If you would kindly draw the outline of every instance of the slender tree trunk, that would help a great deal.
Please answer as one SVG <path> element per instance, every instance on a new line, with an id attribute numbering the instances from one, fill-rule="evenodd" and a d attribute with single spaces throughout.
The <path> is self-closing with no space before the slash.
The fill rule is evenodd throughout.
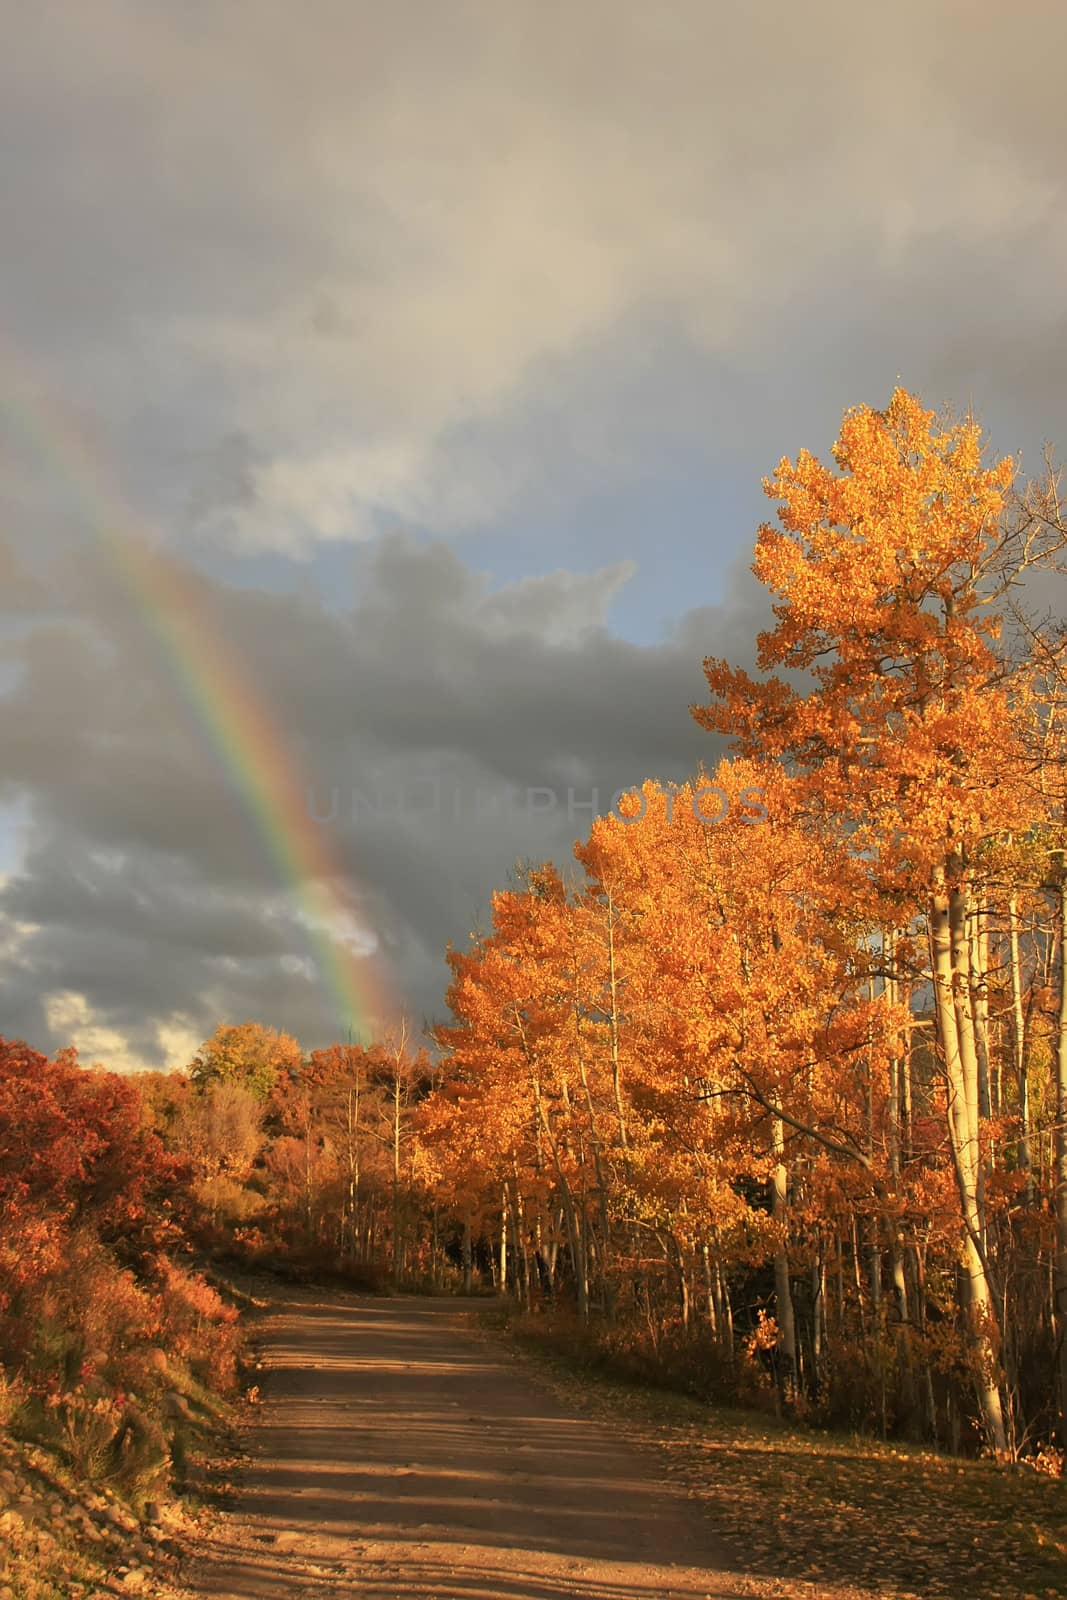
<path id="1" fill-rule="evenodd" d="M 596 1130 L 594 1110 L 584 1062 L 580 1062 L 580 1071 L 589 1118 L 590 1138 L 596 1181 L 596 1203 L 600 1221 L 600 1282 L 605 1314 L 610 1322 L 614 1320 L 616 1304 L 616 1293 L 611 1274 L 612 1260 L 612 1234 L 608 1201 L 608 1180 L 603 1159 L 601 1142 Z"/>
<path id="2" fill-rule="evenodd" d="M 600 1221 L 600 1280 L 604 1313 L 609 1321 L 614 1321 L 616 1306 L 616 1293 L 612 1275 L 612 1241 L 610 1220 L 608 1179 L 603 1158 L 603 1145 L 598 1126 L 587 1069 L 584 1045 L 583 1021 L 578 982 L 578 962 L 575 958 L 574 1005 L 576 1040 L 576 1059 L 587 1112 L 590 1147 L 592 1151 L 596 1179 L 597 1205 Z"/>
<path id="3" fill-rule="evenodd" d="M 516 1264 L 516 1276 L 522 1304 L 527 1313 L 531 1308 L 531 1284 L 528 1245 L 521 1190 L 519 1182 L 517 1163 L 514 1163 L 512 1176 L 509 1180 L 511 1195 L 511 1209 L 514 1223 L 513 1234 L 517 1259 Z"/>
<path id="4" fill-rule="evenodd" d="M 988 1440 L 993 1449 L 1004 1452 L 1007 1444 L 999 1376 L 999 1331 L 985 1253 L 978 1115 L 978 1066 L 969 1007 L 969 957 L 966 936 L 966 894 L 942 871 L 931 902 L 929 918 L 935 1001 L 946 1082 L 948 1132 L 961 1208 L 968 1319 L 975 1366 L 975 1378 Z M 958 873 L 960 863 L 951 864 Z"/>
<path id="5" fill-rule="evenodd" d="M 464 1218 L 463 1246 L 464 1294 L 471 1295 L 473 1291 L 472 1225 L 469 1215 Z"/>
<path id="6" fill-rule="evenodd" d="M 772 1148 L 775 1160 L 770 1179 L 771 1212 L 782 1231 L 781 1240 L 774 1254 L 774 1275 L 778 1332 L 777 1349 L 780 1371 L 780 1384 L 784 1395 L 791 1395 L 795 1388 L 798 1367 L 794 1311 L 792 1298 L 787 1240 L 788 1194 L 788 1173 L 785 1161 L 784 1123 L 775 1115 L 772 1119 Z"/>
<path id="7" fill-rule="evenodd" d="M 562 1160 L 560 1150 L 546 1112 L 539 1077 L 535 1073 L 534 1082 L 536 1111 L 540 1126 L 546 1138 L 559 1184 L 560 1197 L 575 1281 L 578 1313 L 584 1319 L 588 1317 L 588 1276 L 582 1239 L 573 1198 Z"/>
<path id="8" fill-rule="evenodd" d="M 618 980 L 615 944 L 615 925 L 616 915 L 613 901 L 609 895 L 608 906 L 608 941 L 610 998 L 609 1033 L 613 1094 L 621 1147 L 627 1153 L 629 1145 L 621 1077 L 619 1015 L 618 1008 Z"/>
<path id="9" fill-rule="evenodd" d="M 359 1080 L 349 1090 L 346 1097 L 345 1119 L 348 1171 L 351 1248 L 354 1256 L 358 1254 L 358 1198 L 360 1174 L 359 1157 Z"/>
<path id="10" fill-rule="evenodd" d="M 861 1329 L 865 1344 L 868 1336 L 866 1306 L 859 1234 L 859 1226 L 856 1212 L 852 1209 L 850 1218 L 853 1276 L 856 1292 L 857 1306 Z"/>
<path id="11" fill-rule="evenodd" d="M 912 1075 L 913 1063 L 912 1028 L 909 1022 L 901 1065 L 900 1090 L 900 1114 L 901 1154 L 903 1163 L 911 1162 L 913 1147 L 913 1079 Z"/>
<path id="12" fill-rule="evenodd" d="M 700 1252 L 705 1291 L 705 1297 L 709 1327 L 713 1338 L 717 1343 L 719 1339 L 719 1324 L 708 1245 L 706 1241 L 702 1243 Z"/>
<path id="13" fill-rule="evenodd" d="M 871 1298 L 872 1311 L 875 1327 L 879 1324 L 882 1302 L 882 1253 L 876 1241 L 872 1241 L 866 1246 L 867 1272 Z M 869 1226 L 872 1234 L 874 1230 L 874 1222 L 872 1218 Z"/>
<path id="14" fill-rule="evenodd" d="M 973 914 L 968 944 L 970 995 L 974 1027 L 978 1080 L 978 1115 L 987 1119 L 992 1115 L 992 1093 L 989 1042 L 988 992 L 988 935 L 983 908 L 977 907 Z"/>
<path id="15" fill-rule="evenodd" d="M 717 1288 L 717 1304 L 719 1308 L 720 1324 L 723 1331 L 723 1338 L 731 1366 L 734 1361 L 734 1325 L 729 1284 L 721 1262 L 717 1262 L 715 1278 Z"/>
<path id="16" fill-rule="evenodd" d="M 1058 1346 L 1058 1380 L 1061 1442 L 1067 1447 L 1067 862 L 1061 852 L 1057 893 L 1059 940 L 1059 997 L 1056 1054 L 1056 1118 L 1054 1138 L 1054 1187 L 1056 1230 L 1054 1268 L 1055 1329 Z"/>
<path id="17" fill-rule="evenodd" d="M 690 1316 L 690 1296 L 685 1257 L 680 1241 L 672 1234 L 669 1236 L 677 1279 L 678 1297 L 683 1333 L 688 1335 Z"/>
<path id="18" fill-rule="evenodd" d="M 890 1232 L 890 1274 L 893 1287 L 897 1325 L 897 1351 L 900 1368 L 903 1404 L 908 1430 L 914 1431 L 916 1407 L 914 1375 L 912 1357 L 913 1341 L 910 1336 L 908 1298 L 904 1250 L 905 1241 L 899 1214 L 895 1208 L 888 1220 Z M 902 1183 L 901 1085 L 906 1062 L 894 1052 L 889 1063 L 887 1106 L 887 1142 L 893 1198 L 899 1205 Z M 895 974 L 896 934 L 895 930 L 891 936 L 891 976 L 887 981 L 887 995 L 891 1003 L 898 1004 L 901 998 L 899 985 Z M 905 1056 L 910 1046 L 910 1041 L 906 1036 L 903 1042 Z"/>
<path id="19" fill-rule="evenodd" d="M 813 1304 L 812 1339 L 813 1376 L 817 1384 L 822 1370 L 826 1337 L 826 1278 L 825 1263 L 820 1242 L 817 1257 L 812 1267 L 812 1298 Z"/>
<path id="20" fill-rule="evenodd" d="M 400 1175 L 401 1087 L 400 1062 L 396 1061 L 393 1091 L 392 1128 L 392 1204 L 393 1226 L 392 1251 L 392 1277 L 394 1287 L 398 1286 L 401 1272 L 400 1205 Z"/>
<path id="21" fill-rule="evenodd" d="M 1013 891 L 1008 900 L 1009 964 L 1011 982 L 1013 1063 L 1018 1095 L 1019 1136 L 1017 1147 L 1018 1168 L 1025 1174 L 1027 1206 L 1033 1206 L 1034 1192 L 1031 1147 L 1031 1118 L 1028 1079 L 1026 1064 L 1026 1033 L 1023 996 L 1016 896 Z"/>
<path id="22" fill-rule="evenodd" d="M 313 1196 L 312 1173 L 312 1128 L 311 1117 L 309 1112 L 306 1128 L 305 1147 L 305 1204 L 307 1233 L 309 1244 L 313 1243 Z"/>

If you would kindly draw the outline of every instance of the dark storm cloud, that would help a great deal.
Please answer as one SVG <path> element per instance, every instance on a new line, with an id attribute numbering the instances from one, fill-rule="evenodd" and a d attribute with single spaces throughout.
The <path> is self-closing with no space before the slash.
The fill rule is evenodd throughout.
<path id="1" fill-rule="evenodd" d="M 569 860 L 572 845 L 622 789 L 650 775 L 676 781 L 715 751 L 687 713 L 702 691 L 701 656 L 736 632 L 736 643 L 751 636 L 750 618 L 712 611 L 682 620 L 677 640 L 644 649 L 615 637 L 603 619 L 626 570 L 554 575 L 493 590 L 447 549 L 395 537 L 374 552 L 359 605 L 342 616 L 309 599 L 199 581 L 204 610 L 228 640 L 301 765 L 309 806 L 412 1015 L 440 1014 L 446 943 L 463 944 L 517 858 Z M 41 1006 L 40 996 L 82 995 L 98 1033 L 122 1035 L 134 1053 L 158 1054 L 160 1024 L 184 1038 L 247 1009 L 319 1043 L 339 1025 L 319 984 L 306 932 L 243 801 L 189 717 L 176 686 L 107 581 L 91 584 L 84 561 L 71 568 L 66 601 L 78 622 L 41 621 L 18 638 L 19 681 L 0 700 L 5 797 L 31 802 L 25 859 L 0 890 L 0 912 L 15 934 L 4 994 L 6 1010 L 55 1043 L 70 1024 L 71 1002 Z"/>
<path id="2" fill-rule="evenodd" d="M 3 1029 L 173 1060 L 219 1016 L 276 1014 L 314 1041 L 333 1026 L 305 935 L 259 835 L 141 620 L 91 554 L 102 507 L 69 464 L 69 418 L 85 419 L 104 467 L 170 546 L 195 562 L 206 629 L 231 641 L 321 804 L 340 796 L 328 843 L 415 1012 L 440 1010 L 443 942 L 464 937 L 515 856 L 566 855 L 589 813 L 566 814 L 568 787 L 586 802 L 648 775 L 678 779 L 716 748 L 689 718 L 706 652 L 747 659 L 767 602 L 744 571 L 762 502 L 757 480 L 802 445 L 825 456 L 846 404 L 884 404 L 898 378 L 934 405 L 974 406 L 1000 452 L 1021 448 L 1031 468 L 1046 437 L 1067 449 L 1063 279 L 1067 270 L 1065 8 L 1056 0 L 1023 0 L 1014 7 L 906 0 L 890 14 L 838 0 L 745 6 L 461 5 L 96 0 L 92 6 L 6 5 L 0 87 L 0 198 L 6 227 L 0 289 L 0 800 L 27 815 L 20 862 L 0 884 Z M 680 497 L 701 456 L 728 511 L 683 538 L 654 515 L 622 545 L 582 518 L 674 472 Z M 266 591 L 257 562 L 324 559 L 326 546 L 365 545 L 355 604 Z M 615 596 L 636 611 L 655 567 L 672 573 L 671 632 L 641 647 L 609 625 Z M 469 534 L 493 542 L 496 589 L 461 554 Z M 546 554 L 515 563 L 509 545 L 520 524 Z M 528 788 L 557 795 L 549 811 L 522 804 Z M 439 785 L 440 811 L 414 802 Z M 400 526 L 420 537 L 375 540 Z"/>

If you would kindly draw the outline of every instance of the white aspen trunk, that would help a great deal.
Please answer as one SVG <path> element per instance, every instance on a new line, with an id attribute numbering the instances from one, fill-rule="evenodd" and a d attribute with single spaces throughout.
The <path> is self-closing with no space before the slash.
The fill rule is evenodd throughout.
<path id="1" fill-rule="evenodd" d="M 814 1375 L 817 1381 L 821 1373 L 826 1341 L 826 1316 L 825 1312 L 826 1280 L 825 1264 L 820 1244 L 817 1258 L 812 1267 L 813 1328 L 812 1333 L 812 1350 L 814 1369 Z"/>
<path id="2" fill-rule="evenodd" d="M 734 1326 L 729 1285 L 722 1265 L 719 1261 L 716 1266 L 717 1302 L 720 1308 L 720 1323 L 723 1329 L 724 1342 L 732 1365 L 734 1358 Z"/>
<path id="3" fill-rule="evenodd" d="M 1056 1055 L 1056 1119 L 1054 1141 L 1054 1188 L 1056 1231 L 1054 1265 L 1054 1291 L 1055 1325 L 1058 1344 L 1058 1381 L 1061 1442 L 1067 1445 L 1067 869 L 1062 853 L 1057 891 L 1059 936 L 1059 998 Z"/>
<path id="4" fill-rule="evenodd" d="M 596 1118 L 583 1053 L 579 1050 L 578 1063 L 589 1122 L 590 1141 L 596 1178 L 597 1208 L 600 1220 L 600 1281 L 603 1294 L 604 1310 L 609 1321 L 614 1320 L 616 1301 L 615 1287 L 611 1277 L 612 1234 L 608 1204 L 608 1180 L 602 1156 L 602 1144 L 596 1128 Z"/>
<path id="5" fill-rule="evenodd" d="M 394 1286 L 398 1286 L 401 1269 L 400 1210 L 400 1154 L 401 1108 L 401 1061 L 398 1053 L 395 1066 L 392 1125 L 392 1204 L 393 1226 L 392 1253 L 392 1277 Z"/>
<path id="6" fill-rule="evenodd" d="M 851 1211 L 850 1218 L 853 1276 L 856 1290 L 857 1304 L 861 1330 L 865 1343 L 868 1335 L 866 1304 L 861 1259 L 861 1250 L 856 1212 Z"/>
<path id="7" fill-rule="evenodd" d="M 609 1034 L 613 1092 L 621 1149 L 628 1152 L 628 1138 L 622 1090 L 619 1039 L 618 1000 L 618 983 L 614 934 L 615 926 L 615 912 L 614 903 L 609 894 L 608 903 L 608 941 L 610 1000 Z"/>
<path id="8" fill-rule="evenodd" d="M 719 1326 L 708 1245 L 706 1241 L 702 1243 L 700 1251 L 708 1320 L 713 1339 L 718 1341 L 719 1335 Z"/>
<path id="9" fill-rule="evenodd" d="M 873 1317 L 876 1327 L 879 1322 L 882 1302 L 882 1287 L 881 1283 L 882 1265 L 882 1254 L 877 1242 L 868 1244 L 866 1252 L 867 1258 L 867 1268 Z"/>
<path id="10" fill-rule="evenodd" d="M 783 1391 L 788 1394 L 794 1390 L 798 1369 L 794 1310 L 791 1290 L 789 1260 L 786 1235 L 788 1212 L 788 1173 L 785 1161 L 784 1125 L 780 1117 L 772 1116 L 772 1149 L 775 1159 L 769 1182 L 772 1215 L 782 1226 L 782 1240 L 774 1255 L 776 1314 L 778 1329 L 777 1347 Z"/>
<path id="11" fill-rule="evenodd" d="M 501 1202 L 501 1222 L 498 1287 L 501 1294 L 505 1294 L 507 1290 L 507 1256 L 508 1234 L 508 1207 L 506 1186 L 502 1189 Z"/>
<path id="12" fill-rule="evenodd" d="M 679 1264 L 681 1311 L 683 1330 L 688 1335 L 690 1319 L 690 1295 L 688 1279 L 684 1257 Z"/>
<path id="13" fill-rule="evenodd" d="M 988 935 L 983 908 L 977 907 L 972 915 L 968 949 L 970 995 L 974 1027 L 978 1080 L 978 1111 L 980 1117 L 988 1119 L 992 1114 L 992 1092 L 989 1041 L 988 989 Z"/>
<path id="14" fill-rule="evenodd" d="M 469 1215 L 464 1218 L 463 1248 L 464 1294 L 471 1295 L 473 1291 L 472 1227 Z"/>
<path id="15" fill-rule="evenodd" d="M 901 1112 L 900 1127 L 902 1146 L 902 1160 L 910 1161 L 912 1153 L 913 1101 L 912 1066 L 912 1029 L 909 1023 L 901 1067 L 900 1092 L 900 1106 Z"/>
<path id="16" fill-rule="evenodd" d="M 890 1271 L 893 1288 L 897 1321 L 897 1348 L 902 1380 L 902 1391 L 910 1428 L 915 1410 L 914 1379 L 912 1368 L 912 1342 L 909 1336 L 909 1308 L 904 1253 L 905 1240 L 898 1217 L 891 1218 Z M 887 1103 L 887 1143 L 893 1195 L 900 1200 L 902 1174 L 901 1147 L 901 1099 L 900 1090 L 905 1063 L 894 1054 L 890 1058 Z M 900 1000 L 900 988 L 895 973 L 896 933 L 895 929 L 890 938 L 891 974 L 886 981 L 887 998 L 894 1006 Z M 905 1052 L 910 1042 L 905 1038 Z"/>
<path id="17" fill-rule="evenodd" d="M 349 1089 L 346 1099 L 346 1139 L 347 1149 L 351 1247 L 354 1255 L 358 1254 L 358 1239 L 357 1226 L 359 1181 L 360 1177 L 358 1133 L 359 1123 L 359 1081 Z"/>
<path id="18" fill-rule="evenodd" d="M 599 1131 L 587 1069 L 584 1046 L 582 1009 L 579 985 L 579 965 L 575 952 L 573 1001 L 576 1041 L 576 1059 L 588 1120 L 588 1130 L 596 1177 L 597 1201 L 601 1233 L 599 1244 L 599 1277 L 603 1299 L 604 1313 L 609 1321 L 614 1321 L 616 1308 L 616 1292 L 612 1274 L 612 1253 L 613 1245 L 610 1219 L 608 1178 L 603 1159 L 603 1142 Z"/>
<path id="19" fill-rule="evenodd" d="M 1013 1063 L 1018 1093 L 1019 1136 L 1017 1148 L 1017 1157 L 1020 1170 L 1025 1174 L 1027 1206 L 1032 1206 L 1034 1199 L 1031 1141 L 1031 1120 L 1028 1079 L 1026 1067 L 1026 1045 L 1018 922 L 1017 901 L 1014 891 L 1009 897 L 1007 907 L 1009 939 L 1009 962 L 1011 982 Z"/>
<path id="20" fill-rule="evenodd" d="M 512 1209 L 515 1222 L 514 1232 L 516 1243 L 522 1300 L 525 1309 L 528 1313 L 531 1308 L 531 1277 L 528 1245 L 521 1191 L 516 1163 L 511 1183 L 512 1195 Z"/>
<path id="21" fill-rule="evenodd" d="M 929 922 L 936 1012 L 944 1057 L 947 1103 L 947 1124 L 961 1209 L 964 1266 L 968 1304 L 965 1309 L 974 1357 L 976 1385 L 989 1444 L 997 1451 L 1005 1452 L 1007 1444 L 999 1376 L 998 1324 L 986 1260 L 981 1195 L 978 1108 L 978 1066 L 969 1007 L 969 960 L 966 937 L 966 895 L 960 888 L 949 884 L 942 869 L 931 900 Z"/>
<path id="22" fill-rule="evenodd" d="M 887 1144 L 890 1168 L 895 1190 L 899 1187 L 901 1163 L 900 1114 L 900 1063 L 895 1049 L 890 1056 L 888 1076 L 886 1115 L 887 1121 Z M 893 1006 L 898 1002 L 898 986 L 894 975 L 889 971 L 885 981 L 886 1000 Z M 891 970 L 896 948 L 894 933 L 889 940 L 890 961 L 887 965 Z"/>
<path id="23" fill-rule="evenodd" d="M 560 1196 L 576 1288 L 577 1309 L 580 1317 L 584 1320 L 588 1318 L 589 1308 L 587 1267 L 581 1232 L 569 1183 L 564 1170 L 558 1145 L 543 1108 L 543 1103 L 539 1095 L 538 1107 L 543 1129 L 548 1142 L 560 1187 Z"/>

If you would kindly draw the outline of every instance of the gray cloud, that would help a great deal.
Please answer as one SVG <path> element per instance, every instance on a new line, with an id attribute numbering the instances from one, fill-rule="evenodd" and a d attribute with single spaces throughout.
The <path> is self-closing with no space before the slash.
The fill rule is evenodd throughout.
<path id="1" fill-rule="evenodd" d="M 715 751 L 688 715 L 688 703 L 701 696 L 703 651 L 751 638 L 751 619 L 724 609 L 683 618 L 676 637 L 658 647 L 636 647 L 613 634 L 604 621 L 606 602 L 628 574 L 624 568 L 522 581 L 494 590 L 448 550 L 395 536 L 377 547 L 357 607 L 341 616 L 308 599 L 199 580 L 200 604 L 232 647 L 303 771 L 307 799 L 358 923 L 375 941 L 402 999 L 417 1018 L 440 1012 L 446 942 L 463 943 L 517 857 L 563 861 L 616 792 L 651 775 L 678 780 Z M 83 996 L 97 1034 L 122 1037 L 133 1055 L 158 1060 L 161 1027 L 184 1038 L 246 1011 L 292 1029 L 316 1044 L 343 1026 L 321 982 L 298 901 L 287 898 L 275 861 L 158 655 L 154 655 L 113 584 L 79 561 L 65 568 L 70 621 L 41 620 L 18 636 L 20 677 L 0 700 L 4 799 L 29 801 L 26 857 L 0 889 L 0 913 L 13 951 L 2 993 L 6 1016 L 22 1019 L 33 1038 L 58 1044 L 72 1013 L 56 996 Z"/>
<path id="2" fill-rule="evenodd" d="M 53 1043 L 78 1030 L 96 1049 L 174 1057 L 221 1015 L 268 1014 L 315 1042 L 334 1026 L 296 906 L 138 608 L 98 557 L 102 524 L 151 525 L 188 571 L 207 636 L 229 641 L 315 794 L 343 798 L 327 839 L 361 925 L 374 933 L 415 1012 L 440 1009 L 443 942 L 462 937 L 515 856 L 565 855 L 588 817 L 565 815 L 566 787 L 602 796 L 646 775 L 678 779 L 715 746 L 689 719 L 705 652 L 746 659 L 767 605 L 746 570 L 763 473 L 804 444 L 825 455 L 845 404 L 884 401 L 898 378 L 936 404 L 974 405 L 1002 451 L 1067 440 L 1062 293 L 1067 254 L 1061 66 L 1067 15 L 1059 0 L 1023 0 L 1012 8 L 906 0 L 887 18 L 841 0 L 748 7 L 510 4 L 503 7 L 267 0 L 102 0 L 79 6 L 3 6 L 7 50 L 0 72 L 0 199 L 6 223 L 0 311 L 0 804 L 28 806 L 24 858 L 0 886 L 2 1027 Z M 611 622 L 648 595 L 675 619 L 663 640 L 638 646 Z M 384 803 L 351 816 L 351 791 L 423 792 L 440 783 L 442 812 Z M 654 484 L 718 509 L 680 533 L 657 514 Z M 359 545 L 355 600 L 335 593 L 330 551 Z M 650 521 L 617 537 L 603 508 L 633 501 Z M 474 798 L 556 790 L 552 812 Z"/>
<path id="3" fill-rule="evenodd" d="M 317 541 L 371 536 L 385 514 L 445 532 L 489 526 L 552 489 L 544 452 L 569 474 L 625 475 L 642 449 L 700 429 L 735 451 L 776 440 L 784 403 L 793 449 L 798 417 L 831 429 L 843 403 L 881 399 L 897 373 L 932 396 L 992 405 L 1003 382 L 1014 388 L 1001 416 L 1022 430 L 1063 434 L 1060 294 L 1067 248 L 1061 151 L 1067 135 L 1058 64 L 1067 18 L 1057 0 L 1022 0 L 1008 26 L 997 9 L 906 0 L 892 24 L 840 1 L 714 11 L 694 0 L 667 8 L 458 5 L 435 17 L 425 7 L 231 0 L 209 7 L 103 0 L 92 8 L 18 7 L 0 120 L 7 239 L 2 314 L 98 416 L 141 487 L 203 543 L 307 552 Z M 673 387 L 647 370 L 670 327 L 680 362 Z M 528 427 L 531 411 L 556 420 L 547 437 Z M 190 455 L 217 464 L 188 485 Z M 631 375 L 626 406 L 610 386 L 620 370 Z"/>

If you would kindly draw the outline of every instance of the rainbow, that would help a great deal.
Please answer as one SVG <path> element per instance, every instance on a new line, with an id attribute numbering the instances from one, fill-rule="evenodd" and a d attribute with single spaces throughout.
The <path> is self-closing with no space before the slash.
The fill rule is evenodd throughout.
<path id="1" fill-rule="evenodd" d="M 328 851 L 325 831 L 311 816 L 309 793 L 281 731 L 226 639 L 209 623 L 190 575 L 165 553 L 130 506 L 104 450 L 95 442 L 86 420 L 60 398 L 34 365 L 32 371 L 4 339 L 0 345 L 0 370 L 17 376 L 17 406 L 0 393 L 0 415 L 88 520 L 113 573 L 158 647 L 158 652 L 208 745 L 242 798 L 300 920 L 307 926 L 314 962 L 335 1009 L 339 1037 L 363 1043 L 393 1026 L 400 1016 L 394 988 L 373 956 L 357 953 L 341 934 L 354 920 L 354 903 L 344 872 Z"/>

